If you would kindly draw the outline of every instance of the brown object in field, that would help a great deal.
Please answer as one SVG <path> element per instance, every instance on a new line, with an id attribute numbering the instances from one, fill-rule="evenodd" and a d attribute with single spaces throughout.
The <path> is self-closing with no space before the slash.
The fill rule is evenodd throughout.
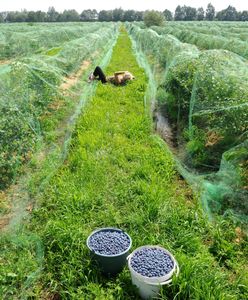
<path id="1" fill-rule="evenodd" d="M 118 71 L 114 73 L 114 76 L 109 76 L 107 77 L 107 81 L 112 82 L 110 83 L 114 83 L 118 85 L 124 83 L 128 80 L 132 80 L 136 78 L 128 71 Z"/>
<path id="2" fill-rule="evenodd" d="M 10 218 L 8 217 L 3 217 L 5 218 L 1 218 L 0 221 L 0 229 L 4 229 L 4 227 L 8 225 L 10 220 Z"/>

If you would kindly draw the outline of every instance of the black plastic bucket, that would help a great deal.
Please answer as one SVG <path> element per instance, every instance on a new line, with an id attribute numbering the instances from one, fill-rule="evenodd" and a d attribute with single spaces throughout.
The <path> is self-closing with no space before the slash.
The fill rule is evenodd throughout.
<path id="1" fill-rule="evenodd" d="M 99 267 L 100 271 L 106 275 L 115 275 L 122 271 L 127 261 L 127 257 L 129 253 L 129 251 L 132 245 L 132 241 L 130 236 L 127 233 L 120 229 L 110 227 L 108 228 L 104 228 L 98 229 L 92 232 L 87 239 L 87 247 L 90 249 L 92 257 L 97 263 L 98 267 Z M 114 232 L 118 232 L 123 233 L 128 237 L 129 241 L 129 245 L 126 250 L 122 252 L 117 254 L 111 255 L 106 255 L 98 253 L 93 250 L 90 245 L 90 240 L 93 235 L 101 231 Z"/>

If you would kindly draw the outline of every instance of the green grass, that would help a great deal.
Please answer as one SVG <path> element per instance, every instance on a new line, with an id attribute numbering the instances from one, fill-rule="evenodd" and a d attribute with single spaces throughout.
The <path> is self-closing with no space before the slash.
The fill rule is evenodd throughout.
<path id="1" fill-rule="evenodd" d="M 245 286 L 245 241 L 243 236 L 239 242 L 234 242 L 236 237 L 233 225 L 227 220 L 209 224 L 191 191 L 177 174 L 173 158 L 168 149 L 158 137 L 152 134 L 152 122 L 146 111 L 143 103 L 147 82 L 144 70 L 139 67 L 133 54 L 130 40 L 125 32 L 121 31 L 106 73 L 110 74 L 117 70 L 127 69 L 135 75 L 136 80 L 124 86 L 103 85 L 99 83 L 95 95 L 79 119 L 72 140 L 67 160 L 53 178 L 39 201 L 39 207 L 33 212 L 31 221 L 25 230 L 29 230 L 42 241 L 44 249 L 44 261 L 37 260 L 37 250 L 21 243 L 17 247 L 15 242 L 9 239 L 8 250 L 3 253 L 1 281 L 2 285 L 2 297 L 8 299 L 18 299 L 18 290 L 32 299 L 41 299 L 45 295 L 60 295 L 61 299 L 138 299 L 137 290 L 132 286 L 130 275 L 127 268 L 115 278 L 109 279 L 103 277 L 92 265 L 86 243 L 87 236 L 96 228 L 110 226 L 118 227 L 127 231 L 133 239 L 133 249 L 139 246 L 149 244 L 159 244 L 171 251 L 177 259 L 180 266 L 180 274 L 178 278 L 174 278 L 173 283 L 162 291 L 161 299 L 246 299 L 247 293 Z M 26 279 L 37 270 L 39 276 L 28 284 Z M 22 254 L 27 255 L 27 266 L 23 264 Z M 6 270 L 12 276 L 10 281 L 6 281 Z M 18 270 L 21 275 L 16 274 L 14 270 Z M 39 268 L 42 262 L 42 273 Z M 2 243 L 6 245 L 6 239 Z"/>

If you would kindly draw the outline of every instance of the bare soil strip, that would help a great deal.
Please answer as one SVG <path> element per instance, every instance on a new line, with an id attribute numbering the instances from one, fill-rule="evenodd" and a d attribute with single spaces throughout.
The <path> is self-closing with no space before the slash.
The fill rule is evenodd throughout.
<path id="1" fill-rule="evenodd" d="M 0 65 L 10 64 L 11 62 L 11 60 L 0 60 Z"/>
<path id="2" fill-rule="evenodd" d="M 60 86 L 60 90 L 61 90 L 65 91 L 69 89 L 76 84 L 84 72 L 89 66 L 91 63 L 90 61 L 85 60 L 82 64 L 77 72 L 73 74 L 68 77 L 65 77 L 64 81 Z"/>

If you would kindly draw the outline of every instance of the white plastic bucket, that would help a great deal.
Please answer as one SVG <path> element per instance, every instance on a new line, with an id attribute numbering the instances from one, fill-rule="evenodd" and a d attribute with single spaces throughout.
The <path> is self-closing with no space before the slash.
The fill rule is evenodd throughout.
<path id="1" fill-rule="evenodd" d="M 134 251 L 127 257 L 128 263 L 128 267 L 130 271 L 131 275 L 132 283 L 138 287 L 139 291 L 139 293 L 142 299 L 150 299 L 157 296 L 160 292 L 161 286 L 171 283 L 173 274 L 174 274 L 175 272 L 177 277 L 179 273 L 179 269 L 178 264 L 173 255 L 167 250 L 159 246 L 158 246 L 146 245 L 148 246 L 143 246 L 138 248 Z M 160 249 L 166 252 L 172 259 L 174 263 L 173 269 L 167 274 L 165 276 L 157 277 L 150 277 L 144 276 L 138 273 L 132 268 L 131 263 L 131 259 L 132 257 L 135 253 L 144 248 L 155 248 Z"/>

